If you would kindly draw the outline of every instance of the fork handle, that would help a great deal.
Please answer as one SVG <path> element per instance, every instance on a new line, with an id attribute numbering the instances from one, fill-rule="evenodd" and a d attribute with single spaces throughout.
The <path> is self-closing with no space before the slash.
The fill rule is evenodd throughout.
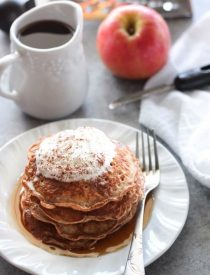
<path id="1" fill-rule="evenodd" d="M 145 202 L 145 197 L 142 202 L 142 204 L 140 208 L 139 207 L 140 214 L 137 213 L 137 219 L 135 228 L 132 239 L 129 253 L 124 273 L 124 275 L 145 275 L 144 263 L 143 256 L 143 247 L 142 243 L 143 239 L 142 240 L 143 226 L 143 221 Z"/>

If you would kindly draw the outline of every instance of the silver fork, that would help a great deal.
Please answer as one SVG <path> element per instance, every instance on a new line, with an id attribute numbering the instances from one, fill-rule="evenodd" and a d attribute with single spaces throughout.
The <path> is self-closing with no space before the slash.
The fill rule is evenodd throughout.
<path id="1" fill-rule="evenodd" d="M 149 135 L 149 131 L 147 128 L 146 133 L 146 143 L 144 138 L 145 134 L 141 131 L 141 135 L 142 153 L 141 151 L 142 161 L 141 168 L 143 173 L 145 177 L 145 186 L 144 197 L 138 210 L 137 219 L 135 229 L 133 235 L 128 257 L 124 272 L 124 275 L 144 275 L 145 273 L 143 255 L 142 237 L 143 227 L 143 220 L 145 204 L 146 199 L 147 195 L 159 185 L 160 179 L 160 173 L 158 155 L 156 140 L 156 136 L 153 130 L 152 131 L 151 139 Z M 139 135 L 137 131 L 136 136 L 136 157 L 139 158 Z M 146 146 L 148 153 L 146 155 Z M 151 143 L 153 143 L 153 147 L 152 149 Z"/>

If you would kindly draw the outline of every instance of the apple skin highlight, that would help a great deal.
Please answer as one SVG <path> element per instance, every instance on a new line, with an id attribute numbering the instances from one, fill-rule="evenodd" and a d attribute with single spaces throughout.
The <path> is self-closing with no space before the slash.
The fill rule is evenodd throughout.
<path id="1" fill-rule="evenodd" d="M 97 37 L 97 48 L 100 56 L 105 65 L 109 68 L 114 75 L 129 79 L 142 79 L 150 77 L 162 68 L 167 61 L 171 43 L 170 34 L 168 27 L 162 16 L 152 9 L 139 5 L 126 5 L 114 9 L 110 14 L 101 24 L 98 30 Z"/>

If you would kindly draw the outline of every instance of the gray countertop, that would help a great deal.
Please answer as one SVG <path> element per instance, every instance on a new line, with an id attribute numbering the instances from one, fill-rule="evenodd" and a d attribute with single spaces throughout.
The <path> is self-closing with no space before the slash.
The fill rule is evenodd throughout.
<path id="1" fill-rule="evenodd" d="M 210 275 L 210 260 L 209 262 L 210 251 L 210 190 L 202 186 L 183 168 L 189 185 L 190 195 L 190 206 L 188 218 L 185 226 L 183 230 L 176 241 L 168 251 L 146 269 L 146 275 Z M 110 111 L 107 106 L 110 101 L 121 95 L 130 93 L 137 90 L 142 86 L 142 82 L 138 81 L 131 81 L 118 79 L 112 76 L 102 64 L 97 54 L 95 44 L 95 40 L 98 22 L 86 22 L 84 29 L 84 46 L 89 68 L 90 81 L 89 92 L 85 102 L 82 107 L 68 118 L 82 117 L 91 118 L 102 118 L 121 122 L 135 127 L 139 127 L 138 119 L 139 113 L 139 103 L 134 103 L 121 108 L 114 111 Z M 46 121 L 38 120 L 30 117 L 22 113 L 14 103 L 4 98 L 0 98 L 0 146 L 15 136 L 29 129 L 46 123 Z M 168 21 L 172 36 L 172 39 L 174 43 L 182 32 L 201 17 L 207 10 L 210 10 L 210 0 L 192 0 L 194 13 L 193 19 L 186 19 L 172 20 Z M 0 257 L 0 275 L 26 275 L 26 273 L 14 267 Z M 9 39 L 4 33 L 0 32 L 0 57 L 9 52 Z"/>

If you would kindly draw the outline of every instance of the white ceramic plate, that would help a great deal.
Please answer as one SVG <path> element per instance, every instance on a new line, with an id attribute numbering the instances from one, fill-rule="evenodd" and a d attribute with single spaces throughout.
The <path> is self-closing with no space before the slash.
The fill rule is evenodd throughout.
<path id="1" fill-rule="evenodd" d="M 1 148 L 0 153 L 0 254 L 8 261 L 12 264 L 32 274 L 45 275 L 113 275 L 122 274 L 128 253 L 128 246 L 116 252 L 93 258 L 76 258 L 53 255 L 33 245 L 15 228 L 11 217 L 10 204 L 11 195 L 18 178 L 23 171 L 26 162 L 27 150 L 32 143 L 40 137 L 54 133 L 64 129 L 87 125 L 96 127 L 102 130 L 111 137 L 129 145 L 134 151 L 135 143 L 135 129 L 125 125 L 109 121 L 90 119 L 75 119 L 51 123 L 31 130 L 15 138 Z M 159 187 L 155 194 L 155 203 L 151 218 L 149 223 L 144 231 L 143 238 L 145 267 L 159 257 L 171 246 L 178 236 L 184 225 L 187 217 L 189 204 L 189 194 L 187 184 L 182 170 L 176 160 L 164 146 L 158 143 L 158 147 L 161 169 L 161 182 Z"/>

